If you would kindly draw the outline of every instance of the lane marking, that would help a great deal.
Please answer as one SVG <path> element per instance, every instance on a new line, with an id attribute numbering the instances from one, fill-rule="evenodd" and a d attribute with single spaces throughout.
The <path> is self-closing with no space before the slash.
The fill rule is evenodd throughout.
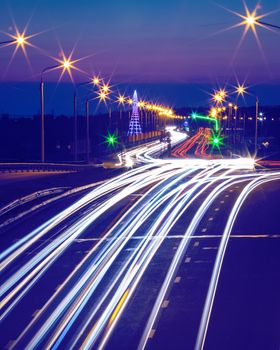
<path id="1" fill-rule="evenodd" d="M 216 212 L 220 210 L 220 207 L 219 209 L 218 207 L 214 209 Z"/>
<path id="2" fill-rule="evenodd" d="M 9 350 L 10 349 L 12 348 L 15 342 L 15 340 L 10 340 L 4 348 L 5 349 Z"/>
<path id="3" fill-rule="evenodd" d="M 213 221 L 213 217 L 211 217 L 207 220 L 209 221 Z"/>
<path id="4" fill-rule="evenodd" d="M 199 242 L 198 241 L 194 243 L 194 247 L 195 247 L 199 246 Z"/>
<path id="5" fill-rule="evenodd" d="M 167 308 L 169 304 L 170 301 L 168 300 L 164 300 L 162 304 L 162 308 Z"/>
<path id="6" fill-rule="evenodd" d="M 36 309 L 34 313 L 33 312 L 32 317 L 35 317 L 40 311 L 40 309 Z"/>
<path id="7" fill-rule="evenodd" d="M 174 283 L 178 284 L 179 282 L 180 284 L 181 278 L 180 276 L 179 276 L 177 276 L 174 281 Z"/>
<path id="8" fill-rule="evenodd" d="M 59 290 L 61 288 L 62 284 L 59 284 L 55 289 L 55 291 Z"/>
<path id="9" fill-rule="evenodd" d="M 148 338 L 151 339 L 153 338 L 156 330 L 155 329 L 151 329 L 150 333 Z"/>
<path id="10" fill-rule="evenodd" d="M 185 262 L 186 263 L 190 263 L 191 261 L 191 257 L 186 257 Z"/>
<path id="11" fill-rule="evenodd" d="M 223 204 L 226 202 L 223 200 L 221 200 L 220 203 Z"/>
<path id="12" fill-rule="evenodd" d="M 207 230 L 207 228 L 204 228 L 200 231 L 202 232 L 206 232 Z"/>

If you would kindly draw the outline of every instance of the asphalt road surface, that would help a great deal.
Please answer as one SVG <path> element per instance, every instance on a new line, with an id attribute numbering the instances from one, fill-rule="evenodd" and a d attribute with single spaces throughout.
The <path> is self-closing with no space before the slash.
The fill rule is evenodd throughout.
<path id="1" fill-rule="evenodd" d="M 280 293 L 279 256 L 280 240 L 279 219 L 280 171 L 255 168 L 254 160 L 248 159 L 216 160 L 190 159 L 161 160 L 157 158 L 162 146 L 155 142 L 148 147 L 142 146 L 129 153 L 124 161 L 130 166 L 136 161 L 140 166 L 129 169 L 108 180 L 95 182 L 65 190 L 46 191 L 12 204 L 0 209 L 1 251 L 1 332 L 0 347 L 4 349 L 235 349 L 279 349 Z M 174 131 L 172 140 L 179 142 L 183 137 Z"/>

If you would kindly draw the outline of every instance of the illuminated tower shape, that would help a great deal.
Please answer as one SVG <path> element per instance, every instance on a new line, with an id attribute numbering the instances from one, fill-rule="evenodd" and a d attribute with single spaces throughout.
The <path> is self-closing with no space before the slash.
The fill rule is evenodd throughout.
<path id="1" fill-rule="evenodd" d="M 140 120 L 138 108 L 138 99 L 136 90 L 135 89 L 133 96 L 132 113 L 129 126 L 128 135 L 138 135 L 142 133 L 140 122 Z"/>

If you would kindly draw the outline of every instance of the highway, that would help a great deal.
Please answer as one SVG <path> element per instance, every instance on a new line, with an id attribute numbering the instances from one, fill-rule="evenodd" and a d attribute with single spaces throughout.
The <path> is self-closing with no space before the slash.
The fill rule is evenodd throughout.
<path id="1" fill-rule="evenodd" d="M 128 170 L 108 179 L 69 189 L 52 188 L 52 192 L 45 191 L 0 209 L 1 251 L 1 332 L 0 347 L 6 349 L 244 349 L 276 349 L 278 345 L 277 321 L 279 306 L 279 274 L 277 270 L 277 247 L 279 248 L 279 228 L 276 205 L 280 190 L 280 171 L 261 168 L 251 158 L 220 159 L 178 158 L 186 152 L 181 145 L 175 159 L 161 159 L 162 145 L 156 141 L 119 155 L 118 164 L 126 166 Z M 183 134 L 172 130 L 172 143 L 191 145 Z M 271 213 L 271 220 L 261 216 L 268 205 Z M 246 275 L 241 274 L 250 267 L 252 271 Z M 199 153 L 204 154 L 206 149 L 204 144 Z M 262 331 L 264 322 L 267 326 L 265 335 Z M 264 259 L 269 250 L 269 262 Z M 259 269 L 265 263 L 268 269 Z M 256 319 L 263 319 L 257 324 Z"/>

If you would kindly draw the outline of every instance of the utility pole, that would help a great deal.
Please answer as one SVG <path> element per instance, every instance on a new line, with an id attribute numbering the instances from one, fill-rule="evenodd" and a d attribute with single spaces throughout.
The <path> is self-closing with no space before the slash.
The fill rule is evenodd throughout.
<path id="1" fill-rule="evenodd" d="M 255 156 L 257 156 L 258 146 L 257 142 L 258 138 L 258 123 L 259 107 L 259 100 L 257 96 L 256 98 L 256 108 L 255 125 Z"/>

